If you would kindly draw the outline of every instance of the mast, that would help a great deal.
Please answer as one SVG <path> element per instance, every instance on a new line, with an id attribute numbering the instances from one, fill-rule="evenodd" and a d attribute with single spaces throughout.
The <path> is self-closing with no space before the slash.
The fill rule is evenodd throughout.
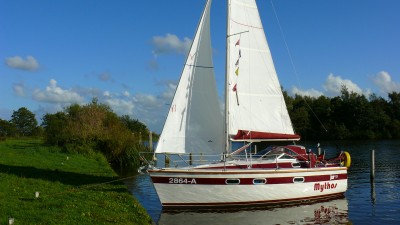
<path id="1" fill-rule="evenodd" d="M 227 8 L 226 29 L 226 52 L 225 73 L 225 113 L 224 117 L 225 123 L 225 151 L 226 153 L 230 152 L 229 128 L 229 99 L 228 95 L 229 87 L 229 79 L 228 75 L 229 65 L 228 61 L 229 59 L 229 50 L 230 46 L 229 41 L 230 35 L 229 37 L 230 31 L 229 25 L 230 11 L 230 0 L 227 0 Z"/>

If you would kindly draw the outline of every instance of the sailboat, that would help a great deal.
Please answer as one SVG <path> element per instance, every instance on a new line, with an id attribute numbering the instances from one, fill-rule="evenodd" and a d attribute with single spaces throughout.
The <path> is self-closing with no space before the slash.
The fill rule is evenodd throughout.
<path id="1" fill-rule="evenodd" d="M 147 169 L 163 208 L 188 207 L 241 206 L 288 203 L 327 199 L 343 196 L 347 189 L 347 169 L 350 165 L 350 154 L 343 151 L 335 157 L 327 159 L 323 153 L 316 154 L 302 146 L 295 144 L 301 138 L 294 131 L 285 102 L 261 21 L 255 0 L 227 0 L 226 64 L 225 87 L 225 111 L 219 104 L 213 65 L 210 32 L 210 12 L 212 0 L 207 0 L 200 20 L 160 137 L 154 155 L 155 164 L 150 161 Z M 255 143 L 264 143 L 270 141 L 290 141 L 293 145 L 273 146 L 257 151 Z"/>

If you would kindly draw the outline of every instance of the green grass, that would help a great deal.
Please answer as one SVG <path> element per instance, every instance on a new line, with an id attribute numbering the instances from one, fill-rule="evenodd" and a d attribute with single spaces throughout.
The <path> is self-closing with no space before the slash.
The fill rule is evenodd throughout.
<path id="1" fill-rule="evenodd" d="M 27 139 L 15 139 L 11 140 L 0 141 L 0 224 L 8 224 L 8 218 L 14 218 L 16 224 L 151 224 L 151 219 L 144 209 L 133 197 L 122 182 L 111 182 L 119 179 L 102 155 L 98 154 L 87 156 L 63 153 L 57 148 L 44 146 L 41 140 Z M 40 198 L 34 197 L 38 190 Z"/>

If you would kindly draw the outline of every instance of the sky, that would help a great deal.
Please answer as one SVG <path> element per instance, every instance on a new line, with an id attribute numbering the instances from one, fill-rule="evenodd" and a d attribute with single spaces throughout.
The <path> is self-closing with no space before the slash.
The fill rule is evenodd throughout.
<path id="1" fill-rule="evenodd" d="M 12 113 L 22 107 L 26 107 L 35 114 L 39 122 L 45 113 L 55 113 L 74 103 L 87 104 L 94 98 L 108 105 L 119 115 L 128 115 L 145 123 L 152 131 L 160 133 L 183 66 L 186 55 L 206 0 L 149 0 L 143 1 L 121 0 L 117 1 L 105 0 L 0 0 L 0 99 L 0 119 L 10 120 Z M 351 91 L 368 96 L 373 93 L 386 98 L 391 91 L 400 92 L 400 9 L 400 0 L 259 0 L 257 2 L 264 28 L 281 85 L 290 95 L 299 94 L 317 97 L 321 95 L 332 97 L 340 95 L 340 88 L 343 84 Z M 215 72 L 221 103 L 223 98 L 225 54 L 226 16 L 226 0 L 214 0 L 211 12 L 211 30 Z"/>

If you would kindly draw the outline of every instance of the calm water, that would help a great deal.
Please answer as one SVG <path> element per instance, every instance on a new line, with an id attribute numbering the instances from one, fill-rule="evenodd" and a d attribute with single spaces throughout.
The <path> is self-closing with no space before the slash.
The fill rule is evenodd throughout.
<path id="1" fill-rule="evenodd" d="M 258 224 L 376 224 L 400 224 L 400 141 L 352 141 L 354 142 L 321 143 L 322 147 L 328 151 L 334 152 L 337 143 L 352 155 L 352 165 L 348 171 L 349 187 L 344 199 L 339 199 L 315 204 L 276 208 L 221 211 L 183 212 L 163 212 L 157 196 L 148 175 L 137 175 L 134 179 L 125 181 L 131 192 L 141 203 L 146 209 L 156 224 L 205 224 L 209 225 L 218 224 Z M 372 149 L 375 149 L 375 182 L 371 186 L 370 177 L 370 158 Z"/>

